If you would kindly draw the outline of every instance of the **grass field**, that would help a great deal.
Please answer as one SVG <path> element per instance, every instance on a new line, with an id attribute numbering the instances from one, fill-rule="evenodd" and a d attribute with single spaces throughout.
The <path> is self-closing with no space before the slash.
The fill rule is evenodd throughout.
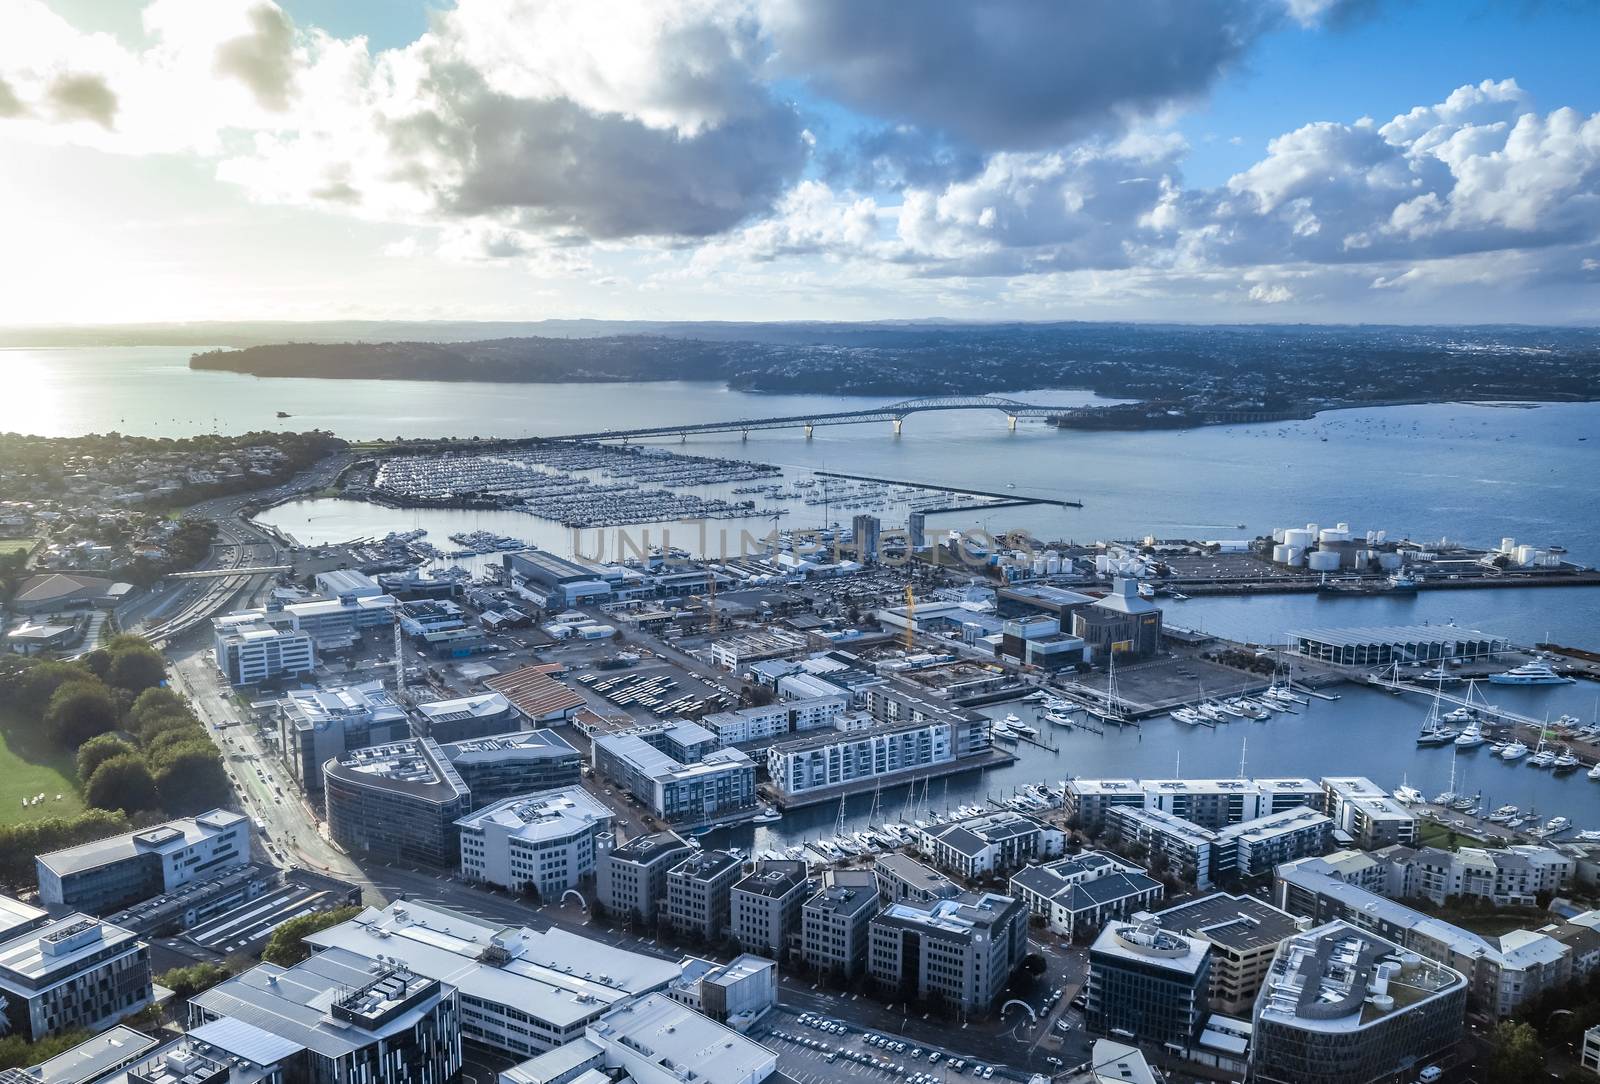
<path id="1" fill-rule="evenodd" d="M 1418 823 L 1417 836 L 1418 846 L 1429 846 L 1446 850 L 1453 849 L 1449 838 L 1454 830 L 1454 847 L 1479 847 L 1484 845 L 1484 841 L 1435 821 L 1424 819 Z"/>
<path id="2" fill-rule="evenodd" d="M 37 539 L 28 538 L 24 539 L 0 539 L 0 556 L 16 552 L 26 553 L 32 550 L 36 544 Z"/>
<path id="3" fill-rule="evenodd" d="M 83 810 L 84 806 L 78 791 L 72 755 L 52 748 L 40 735 L 31 732 L 10 715 L 0 714 L 0 824 L 12 824 L 58 816 L 71 816 Z M 31 798 L 41 793 L 46 795 L 46 801 L 27 808 L 22 805 L 23 798 Z M 54 800 L 57 794 L 63 795 L 60 801 Z"/>

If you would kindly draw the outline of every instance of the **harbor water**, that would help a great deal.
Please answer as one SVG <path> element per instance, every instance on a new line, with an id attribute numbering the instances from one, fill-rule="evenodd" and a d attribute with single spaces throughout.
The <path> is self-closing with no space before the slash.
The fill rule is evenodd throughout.
<path id="1" fill-rule="evenodd" d="M 986 411 L 912 415 L 898 440 L 881 424 L 820 428 L 809 442 L 797 431 L 693 437 L 670 450 L 768 462 L 801 472 L 830 470 L 884 478 L 992 490 L 1010 482 L 1020 495 L 1082 501 L 1082 509 L 1046 505 L 930 517 L 929 527 L 1028 529 L 1043 540 L 1167 537 L 1226 539 L 1265 533 L 1275 526 L 1345 521 L 1400 537 L 1494 545 L 1504 536 L 1540 546 L 1564 544 L 1575 561 L 1600 564 L 1600 404 L 1445 404 L 1334 411 L 1306 421 L 1154 432 L 1061 432 L 1028 421 L 1009 433 L 1003 415 Z M 711 384 L 537 385 L 261 379 L 234 374 L 190 372 L 184 348 L 0 350 L 0 362 L 21 392 L 0 400 L 0 430 L 66 435 L 113 430 L 150 435 L 323 428 L 353 439 L 398 436 L 516 436 L 850 409 L 883 402 L 832 397 L 749 395 Z M 1453 750 L 1414 747 L 1426 701 L 1347 688 L 1336 702 L 1314 701 L 1299 714 L 1201 729 L 1161 718 L 1103 736 L 1036 723 L 1053 750 L 1022 744 L 1011 767 L 932 781 L 926 805 L 937 809 L 1009 794 L 1019 784 L 1075 777 L 1212 777 L 1274 775 L 1363 774 L 1392 789 L 1404 780 L 1430 796 L 1448 787 Z M 1272 642 L 1294 627 L 1454 621 L 1524 642 L 1546 639 L 1600 649 L 1600 588 L 1423 591 L 1413 597 L 1328 598 L 1294 595 L 1167 601 L 1167 621 L 1239 639 Z M 572 532 L 522 512 L 399 509 L 321 498 L 274 508 L 265 519 L 313 545 L 423 527 L 442 549 L 451 533 L 483 529 L 570 553 Z M 1456 791 L 1571 818 L 1578 828 L 1600 828 L 1600 783 L 1498 761 L 1486 747 L 1456 756 Z M 1491 701 L 1532 716 L 1596 718 L 1596 684 L 1492 691 Z M 729 830 L 729 842 L 758 847 L 832 833 L 838 809 L 825 806 L 798 811 L 776 824 Z M 1031 401 L 1067 405 L 1094 400 L 1082 391 L 1018 392 Z M 847 803 L 847 827 L 864 827 L 874 798 L 864 793 Z M 900 819 L 907 787 L 880 795 L 881 819 Z M 802 526 L 821 512 L 796 508 L 783 526 Z M 730 520 L 729 529 L 761 533 L 770 523 Z"/>

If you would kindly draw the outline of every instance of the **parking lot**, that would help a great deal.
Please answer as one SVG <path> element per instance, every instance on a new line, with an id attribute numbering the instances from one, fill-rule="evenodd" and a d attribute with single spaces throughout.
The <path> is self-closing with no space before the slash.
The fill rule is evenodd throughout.
<path id="1" fill-rule="evenodd" d="M 930 1045 L 925 1046 L 892 1034 L 864 1031 L 838 1018 L 778 1008 L 763 1019 L 764 1030 L 753 1036 L 777 1053 L 781 1072 L 802 1084 L 819 1084 L 851 1077 L 867 1082 L 914 1084 L 967 1080 L 1025 1080 L 1029 1077 L 1001 1065 L 981 1061 Z"/>
<path id="2" fill-rule="evenodd" d="M 298 885 L 290 883 L 207 920 L 190 929 L 185 936 L 194 943 L 224 955 L 239 953 L 255 955 L 264 947 L 266 941 L 279 926 L 293 918 L 342 905 L 346 902 L 345 893 L 331 888 Z"/>

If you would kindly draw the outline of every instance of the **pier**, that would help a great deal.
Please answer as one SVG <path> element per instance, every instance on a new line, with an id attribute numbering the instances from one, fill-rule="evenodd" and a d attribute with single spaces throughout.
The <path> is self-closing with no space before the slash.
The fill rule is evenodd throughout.
<path id="1" fill-rule="evenodd" d="M 1062 507 L 1083 508 L 1082 502 L 1070 500 L 1020 495 L 1014 492 L 1004 493 L 967 488 L 955 489 L 949 487 L 823 470 L 813 471 L 816 476 L 897 486 L 910 486 L 942 492 L 990 498 L 998 502 L 983 506 L 987 509 L 1036 505 L 1050 505 Z M 929 508 L 921 510 L 928 514 L 963 509 Z"/>

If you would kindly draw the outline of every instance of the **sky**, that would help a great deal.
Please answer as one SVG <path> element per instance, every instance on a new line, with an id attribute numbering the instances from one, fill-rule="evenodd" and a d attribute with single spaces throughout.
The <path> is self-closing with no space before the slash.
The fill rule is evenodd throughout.
<path id="1" fill-rule="evenodd" d="M 1593 73 L 1600 4 L 1577 0 L 907 0 L 150 0 L 0 0 L 0 325 L 281 319 L 1164 320 L 1205 322 L 1600 323 L 1600 82 Z"/>

